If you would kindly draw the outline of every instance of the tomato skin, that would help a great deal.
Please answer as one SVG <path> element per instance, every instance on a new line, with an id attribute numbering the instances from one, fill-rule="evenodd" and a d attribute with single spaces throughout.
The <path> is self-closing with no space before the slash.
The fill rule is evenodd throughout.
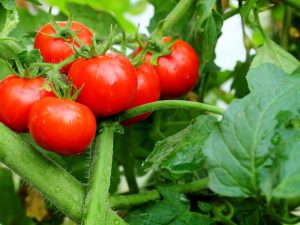
<path id="1" fill-rule="evenodd" d="M 58 63 L 64 60 L 74 54 L 74 51 L 72 47 L 73 40 L 70 36 L 69 40 L 65 40 L 61 38 L 55 38 L 49 37 L 43 34 L 48 34 L 52 35 L 56 34 L 55 30 L 50 23 L 47 23 L 39 30 L 35 38 L 34 43 L 34 48 L 39 49 L 43 58 L 45 62 L 52 63 Z M 76 35 L 84 44 L 91 45 L 93 36 L 92 32 L 84 25 L 78 22 L 72 21 L 70 29 L 73 31 L 80 31 Z M 61 72 L 66 74 L 69 70 L 72 64 L 72 62 L 61 69 Z M 67 23 L 66 21 L 58 21 L 57 24 L 61 27 L 65 27 Z M 73 42 L 76 47 L 81 46 L 77 42 Z"/>
<path id="2" fill-rule="evenodd" d="M 197 83 L 199 77 L 198 72 L 200 63 L 196 51 L 188 43 L 181 40 L 176 40 L 174 44 L 171 49 L 171 54 L 164 56 L 159 57 L 157 62 L 157 66 L 155 66 L 156 71 L 160 79 L 161 87 L 161 98 L 166 99 L 171 99 L 180 97 L 188 93 Z M 150 63 L 151 53 L 147 53 L 146 57 L 146 61 Z M 166 44 L 172 37 L 164 37 L 163 40 Z M 133 55 L 137 55 L 142 49 L 138 49 Z"/>
<path id="3" fill-rule="evenodd" d="M 73 64 L 68 74 L 68 78 L 72 80 L 73 84 L 78 88 L 83 87 L 83 88 L 77 99 L 77 101 L 88 106 L 94 113 L 98 117 L 104 117 L 116 114 L 128 108 L 128 107 L 135 98 L 137 86 L 137 78 L 135 73 L 135 69 L 129 60 L 125 57 L 119 54 L 113 53 L 108 53 L 101 56 L 97 56 L 90 59 L 80 59 Z"/>
<path id="4" fill-rule="evenodd" d="M 43 87 L 45 80 L 43 77 L 28 79 L 19 77 L 15 75 L 10 75 L 12 76 L 7 77 L 0 82 L 0 121 L 13 130 L 17 132 L 24 132 L 28 131 L 28 120 L 29 112 L 33 104 L 37 101 L 45 97 L 55 95 L 50 91 L 46 91 Z"/>
<path id="5" fill-rule="evenodd" d="M 159 78 L 153 66 L 152 66 L 148 63 L 144 63 L 139 66 L 136 70 L 137 77 L 138 81 L 137 92 L 136 96 L 134 100 L 130 105 L 129 108 L 131 108 L 159 100 L 161 91 Z M 144 120 L 152 114 L 149 112 L 129 119 L 122 122 L 123 125 L 127 126 L 135 124 Z"/>
<path id="6" fill-rule="evenodd" d="M 68 99 L 62 99 L 54 97 L 48 97 L 42 99 L 34 104 L 31 109 L 29 117 L 29 130 L 36 143 L 47 150 L 55 152 L 64 155 L 78 154 L 83 152 L 87 148 L 94 138 L 96 130 L 96 120 L 91 110 L 86 106 Z"/>

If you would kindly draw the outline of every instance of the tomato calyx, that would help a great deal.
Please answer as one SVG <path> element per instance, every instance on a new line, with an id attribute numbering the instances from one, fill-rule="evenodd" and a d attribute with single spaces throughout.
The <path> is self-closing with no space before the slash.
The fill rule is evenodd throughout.
<path id="1" fill-rule="evenodd" d="M 166 56 L 171 54 L 173 50 L 172 47 L 177 40 L 178 40 L 178 36 L 173 36 L 175 37 L 171 37 L 167 42 L 164 42 L 163 38 L 159 37 L 153 37 L 148 41 L 146 46 L 143 46 L 143 44 L 139 43 L 140 47 L 142 50 L 142 51 L 137 54 L 136 57 L 138 57 L 144 59 L 146 58 L 146 54 L 149 53 L 151 54 L 150 60 L 150 64 L 154 66 L 155 66 L 159 65 L 157 64 L 158 58 L 162 56 Z M 141 52 L 141 56 L 139 56 L 140 54 Z M 146 48 L 146 51 L 143 51 L 145 50 Z"/>
<path id="2" fill-rule="evenodd" d="M 31 67 L 32 63 L 38 62 L 39 63 L 43 61 L 39 51 L 34 49 L 34 50 L 29 51 L 25 50 L 17 54 L 14 58 L 9 61 L 10 65 L 12 65 L 12 68 L 17 75 L 22 78 L 35 78 L 41 76 L 43 73 L 39 67 Z"/>
<path id="3" fill-rule="evenodd" d="M 49 21 L 55 31 L 55 34 L 52 34 L 42 33 L 46 36 L 53 38 L 60 38 L 66 40 L 64 41 L 69 41 L 72 39 L 80 45 L 80 47 L 86 46 L 85 45 L 76 35 L 82 31 L 80 30 L 75 31 L 71 30 L 71 25 L 73 17 L 71 12 L 69 10 L 69 15 L 68 20 L 65 26 L 63 27 L 59 26 L 52 14 L 52 7 L 50 7 L 49 12 Z"/>
<path id="4" fill-rule="evenodd" d="M 47 80 L 44 86 L 45 89 L 51 89 L 54 94 L 59 98 L 65 99 L 69 99 L 73 101 L 75 101 L 82 90 L 84 85 L 83 85 L 79 88 L 76 87 L 73 83 L 71 79 L 69 79 L 65 76 L 59 73 L 52 73 Z"/>

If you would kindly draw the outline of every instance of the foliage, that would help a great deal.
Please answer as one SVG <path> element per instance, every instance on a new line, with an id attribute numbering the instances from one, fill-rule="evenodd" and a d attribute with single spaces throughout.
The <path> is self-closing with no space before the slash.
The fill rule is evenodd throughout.
<path id="1" fill-rule="evenodd" d="M 48 21 L 48 14 L 41 5 L 49 4 L 59 9 L 54 20 L 67 20 L 69 15 L 93 30 L 97 42 L 104 46 L 107 40 L 114 42 L 113 51 L 120 44 L 130 52 L 146 41 L 156 41 L 160 38 L 159 34 L 176 36 L 192 45 L 200 60 L 199 81 L 192 91 L 180 99 L 196 104 L 207 103 L 205 107 L 225 102 L 226 109 L 222 117 L 202 110 L 177 105 L 174 109 L 165 109 L 163 103 L 148 119 L 132 126 L 120 128 L 116 124 L 120 115 L 98 120 L 97 140 L 82 154 L 65 157 L 45 150 L 36 144 L 28 133 L 16 134 L 0 123 L 0 225 L 40 225 L 74 224 L 65 217 L 70 217 L 77 223 L 91 211 L 85 206 L 84 195 L 89 202 L 97 199 L 107 206 L 105 224 L 160 225 L 228 224 L 232 225 L 295 224 L 300 220 L 296 207 L 300 205 L 300 113 L 300 48 L 299 2 L 295 0 L 274 1 L 270 0 L 240 0 L 237 7 L 228 1 L 188 0 L 175 1 L 141 0 L 134 3 L 128 0 L 120 1 L 45 0 L 16 1 L 0 0 L 0 80 L 23 69 L 31 68 L 31 73 L 48 75 L 52 70 L 29 67 L 33 63 L 42 63 L 41 56 L 37 50 L 33 50 L 33 41 L 37 31 Z M 237 62 L 234 69 L 225 71 L 215 64 L 215 47 L 221 35 L 223 23 L 236 14 L 241 17 L 241 28 L 246 54 L 246 60 Z M 135 32 L 139 29 L 126 17 L 142 14 L 149 4 L 155 9 L 148 28 L 154 39 L 140 35 L 137 43 Z M 33 215 L 29 213 L 28 200 L 36 207 L 41 204 L 47 212 L 46 217 L 35 208 Z M 96 151 L 99 147 L 108 150 L 113 148 L 113 155 L 102 150 L 105 157 L 99 155 L 102 166 L 96 163 Z M 268 11 L 267 20 L 274 21 L 268 24 L 261 22 L 260 12 Z M 187 9 L 176 11 L 176 6 L 184 2 L 190 5 Z M 35 198 L 37 188 L 45 198 Z M 98 185 L 102 191 L 95 198 L 90 197 L 99 190 Z M 173 24 L 165 30 L 160 30 L 166 23 Z M 101 199 L 109 190 L 110 196 Z M 104 133 L 108 126 L 111 133 Z M 168 20 L 174 11 L 176 16 Z M 112 28 L 114 35 L 108 32 Z M 118 215 L 112 210 L 119 210 Z M 154 111 L 149 105 L 149 111 Z"/>

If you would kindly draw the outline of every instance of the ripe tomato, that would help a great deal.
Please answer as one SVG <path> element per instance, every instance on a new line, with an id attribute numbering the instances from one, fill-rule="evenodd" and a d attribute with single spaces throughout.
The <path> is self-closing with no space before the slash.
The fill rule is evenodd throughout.
<path id="1" fill-rule="evenodd" d="M 171 54 L 164 56 L 158 58 L 157 66 L 155 66 L 156 71 L 160 79 L 161 87 L 161 97 L 166 99 L 171 98 L 177 98 L 189 92 L 196 84 L 198 80 L 198 72 L 200 63 L 196 51 L 189 44 L 181 40 L 176 40 L 171 50 Z M 172 38 L 168 37 L 163 38 L 164 43 L 166 43 Z M 149 62 L 150 60 L 151 54 L 147 53 L 146 61 Z M 142 50 L 138 49 L 135 53 L 136 54 Z"/>
<path id="2" fill-rule="evenodd" d="M 54 97 L 48 97 L 42 99 L 34 104 L 30 110 L 28 127 L 29 125 L 29 130 L 34 140 L 42 147 L 46 149 L 63 155 L 78 154 L 83 152 L 87 148 L 94 138 L 96 130 L 96 120 L 91 110 L 86 106 L 68 99 L 62 99 Z"/>
<path id="3" fill-rule="evenodd" d="M 0 121 L 13 130 L 17 132 L 25 132 L 29 130 L 27 126 L 28 122 L 28 118 L 30 109 L 34 103 L 42 98 L 49 96 L 55 96 L 52 92 L 44 90 L 42 86 L 45 84 L 45 79 L 40 77 L 38 78 L 29 79 L 21 78 L 15 75 L 11 75 L 0 82 Z"/>
<path id="4" fill-rule="evenodd" d="M 70 37 L 68 41 L 61 38 L 55 38 L 44 35 L 47 34 L 52 35 L 56 34 L 55 30 L 50 23 L 47 23 L 39 30 L 35 38 L 34 43 L 34 47 L 40 50 L 42 56 L 45 62 L 52 63 L 58 63 L 64 60 L 74 54 L 74 51 L 72 47 L 73 42 L 73 38 Z M 93 36 L 92 32 L 84 25 L 78 22 L 72 21 L 70 29 L 75 32 L 79 32 L 76 35 L 84 44 L 91 45 Z M 72 63 L 70 63 L 61 69 L 61 72 L 67 73 Z M 58 21 L 57 24 L 61 27 L 65 27 L 67 23 L 66 21 Z M 77 47 L 81 46 L 76 42 L 74 42 L 75 46 Z"/>
<path id="5" fill-rule="evenodd" d="M 141 105 L 159 100 L 160 96 L 160 81 L 158 76 L 154 68 L 148 63 L 144 63 L 137 68 L 136 71 L 138 83 L 136 96 L 134 100 L 130 105 L 129 108 L 132 108 Z M 123 125 L 128 126 L 142 121 L 146 119 L 151 113 L 146 113 L 129 119 L 122 122 Z"/>
<path id="6" fill-rule="evenodd" d="M 83 88 L 77 99 L 77 101 L 88 106 L 94 113 L 98 117 L 104 117 L 116 114 L 128 108 L 128 107 L 135 98 L 137 86 L 137 78 L 135 73 L 135 69 L 129 60 L 125 57 L 119 54 L 113 53 L 108 53 L 101 56 L 97 56 L 90 59 L 80 59 L 73 64 L 68 74 L 68 78 L 72 80 L 73 84 L 78 88 L 83 87 Z"/>

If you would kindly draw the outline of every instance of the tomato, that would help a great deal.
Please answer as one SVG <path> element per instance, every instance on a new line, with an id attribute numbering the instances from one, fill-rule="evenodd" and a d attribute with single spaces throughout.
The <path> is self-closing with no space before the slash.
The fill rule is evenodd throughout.
<path id="1" fill-rule="evenodd" d="M 141 105 L 159 100 L 160 96 L 160 81 L 158 76 L 153 66 L 152 66 L 148 63 L 144 63 L 137 68 L 136 71 L 138 83 L 136 96 L 134 100 L 130 105 L 129 108 L 132 108 Z M 146 113 L 129 119 L 122 122 L 122 124 L 126 126 L 135 124 L 136 123 L 140 122 L 146 119 L 151 113 Z"/>
<path id="2" fill-rule="evenodd" d="M 174 44 L 171 49 L 171 54 L 164 56 L 158 58 L 157 66 L 155 66 L 156 71 L 160 79 L 161 87 L 161 98 L 167 99 L 172 98 L 177 98 L 182 96 L 188 93 L 197 84 L 198 78 L 199 65 L 200 63 L 196 51 L 187 43 L 181 40 L 176 40 Z M 146 61 L 150 62 L 151 55 L 150 53 L 147 53 Z M 162 39 L 166 43 L 172 38 L 166 37 Z M 142 50 L 138 49 L 135 53 L 136 54 Z"/>
<path id="3" fill-rule="evenodd" d="M 83 152 L 90 144 L 95 136 L 96 128 L 96 120 L 91 110 L 86 106 L 68 99 L 62 99 L 54 97 L 48 97 L 36 102 L 31 108 L 29 116 L 29 130 L 36 143 L 47 150 L 55 152 L 64 155 L 78 154 Z"/>
<path id="4" fill-rule="evenodd" d="M 72 80 L 73 84 L 78 88 L 83 87 L 83 88 L 77 99 L 77 101 L 88 106 L 94 113 L 98 117 L 104 117 L 116 114 L 128 108 L 131 103 L 135 98 L 137 86 L 137 78 L 135 73 L 135 69 L 129 60 L 125 57 L 119 54 L 113 53 L 108 53 L 102 56 L 98 56 L 88 59 L 80 59 L 73 64 L 68 74 L 68 78 Z"/>
<path id="5" fill-rule="evenodd" d="M 55 30 L 50 23 L 47 23 L 39 30 L 35 38 L 34 43 L 34 48 L 39 49 L 43 58 L 45 62 L 52 63 L 58 63 L 64 60 L 74 54 L 74 51 L 72 47 L 73 42 L 73 38 L 70 37 L 67 41 L 61 38 L 56 38 L 50 37 L 44 34 L 52 35 L 56 34 Z M 84 25 L 78 22 L 73 21 L 70 28 L 72 31 L 77 32 L 76 35 L 83 43 L 87 45 L 91 45 L 93 36 L 92 32 Z M 61 72 L 67 73 L 72 63 L 71 63 L 62 68 Z M 57 24 L 61 27 L 65 27 L 67 23 L 66 21 L 58 21 Z M 77 42 L 74 42 L 74 46 L 79 47 L 80 46 Z"/>
<path id="6" fill-rule="evenodd" d="M 30 109 L 34 103 L 42 98 L 49 96 L 55 96 L 52 92 L 44 90 L 43 86 L 45 82 L 45 79 L 40 77 L 38 78 L 29 79 L 21 78 L 15 75 L 11 75 L 0 82 L 0 121 L 13 130 L 17 132 L 25 132 L 29 130 L 27 126 L 28 122 L 28 118 Z"/>

